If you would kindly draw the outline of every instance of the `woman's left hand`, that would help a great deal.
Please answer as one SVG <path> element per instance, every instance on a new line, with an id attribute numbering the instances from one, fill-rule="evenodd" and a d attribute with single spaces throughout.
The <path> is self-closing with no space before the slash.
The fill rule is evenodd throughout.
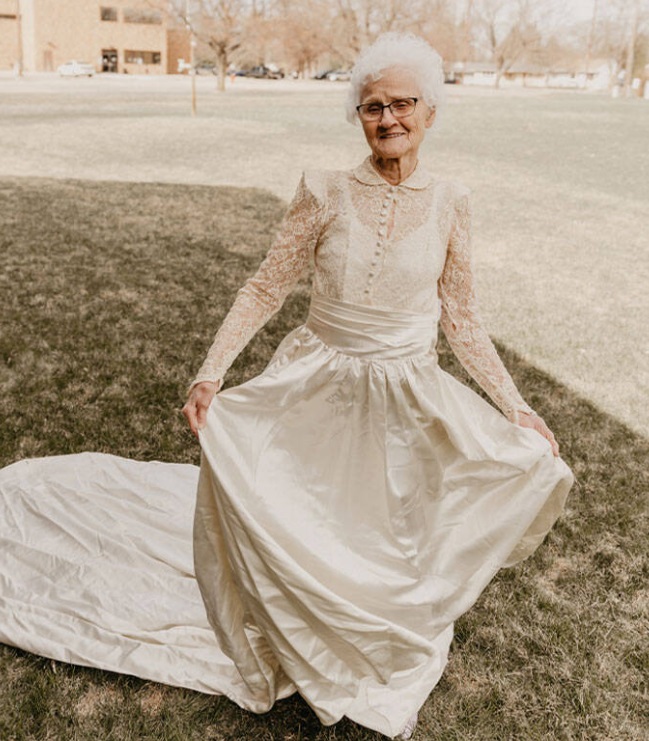
<path id="1" fill-rule="evenodd" d="M 520 426 L 527 427 L 535 430 L 538 432 L 550 442 L 553 454 L 557 457 L 559 456 L 559 447 L 552 432 L 541 417 L 537 415 L 533 415 L 523 411 L 518 411 L 517 414 L 518 419 L 517 422 Z"/>

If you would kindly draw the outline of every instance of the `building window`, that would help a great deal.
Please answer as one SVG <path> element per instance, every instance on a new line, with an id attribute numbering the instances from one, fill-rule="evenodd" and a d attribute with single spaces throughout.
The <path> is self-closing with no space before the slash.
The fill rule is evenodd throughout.
<path id="1" fill-rule="evenodd" d="M 161 53 L 154 51 L 147 51 L 125 50 L 124 55 L 125 59 L 125 63 L 132 64 L 161 64 Z"/>
<path id="2" fill-rule="evenodd" d="M 125 8 L 123 12 L 124 21 L 130 23 L 155 24 L 162 24 L 162 15 L 160 11 L 147 9 L 143 9 Z"/>
<path id="3" fill-rule="evenodd" d="M 102 21 L 111 21 L 115 22 L 118 21 L 118 9 L 115 7 L 106 7 L 102 6 L 100 9 L 100 17 Z"/>

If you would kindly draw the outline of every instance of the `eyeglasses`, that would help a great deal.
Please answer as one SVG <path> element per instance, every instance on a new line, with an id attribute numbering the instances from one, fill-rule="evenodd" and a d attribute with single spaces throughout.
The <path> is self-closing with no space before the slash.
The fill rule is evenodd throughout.
<path id="1" fill-rule="evenodd" d="M 418 98 L 414 97 L 395 100 L 388 104 L 373 103 L 363 104 L 356 107 L 359 117 L 364 121 L 375 121 L 382 118 L 384 109 L 388 108 L 393 116 L 398 119 L 404 118 L 410 116 L 414 112 Z"/>

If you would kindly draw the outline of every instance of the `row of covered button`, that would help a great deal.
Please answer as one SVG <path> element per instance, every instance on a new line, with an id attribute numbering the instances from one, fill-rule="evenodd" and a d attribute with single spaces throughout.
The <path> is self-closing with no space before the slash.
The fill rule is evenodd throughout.
<path id="1" fill-rule="evenodd" d="M 369 295 L 373 280 L 376 274 L 376 266 L 385 246 L 387 230 L 387 221 L 389 209 L 396 194 L 396 186 L 390 186 L 383 202 L 379 217 L 378 239 L 377 240 L 373 258 L 370 264 L 371 268 L 368 274 L 368 278 L 364 293 Z"/>

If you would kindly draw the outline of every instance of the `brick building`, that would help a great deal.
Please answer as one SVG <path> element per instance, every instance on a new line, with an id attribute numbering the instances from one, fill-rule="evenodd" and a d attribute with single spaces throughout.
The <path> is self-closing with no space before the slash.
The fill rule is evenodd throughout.
<path id="1" fill-rule="evenodd" d="M 55 71 L 60 64 L 72 59 L 87 62 L 95 66 L 96 71 L 154 74 L 177 72 L 177 60 L 168 56 L 170 30 L 172 37 L 172 57 L 179 46 L 178 29 L 168 29 L 168 22 L 163 11 L 155 8 L 149 0 L 40 0 L 0 0 L 0 69 L 11 69 L 18 60 L 22 50 L 23 70 L 28 71 Z"/>

